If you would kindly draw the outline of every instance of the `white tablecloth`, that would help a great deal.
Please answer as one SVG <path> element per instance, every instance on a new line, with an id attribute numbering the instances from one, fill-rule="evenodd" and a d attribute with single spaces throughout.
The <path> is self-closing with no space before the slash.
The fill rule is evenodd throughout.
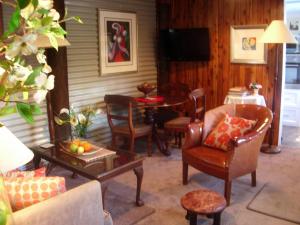
<path id="1" fill-rule="evenodd" d="M 255 104 L 263 106 L 266 106 L 266 103 L 264 97 L 261 95 L 256 95 L 238 96 L 228 95 L 225 97 L 224 104 Z"/>

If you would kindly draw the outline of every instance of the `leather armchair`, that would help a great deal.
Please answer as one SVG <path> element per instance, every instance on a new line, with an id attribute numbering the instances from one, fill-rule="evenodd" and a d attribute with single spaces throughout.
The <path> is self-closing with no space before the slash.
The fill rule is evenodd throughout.
<path id="1" fill-rule="evenodd" d="M 224 195 L 229 206 L 230 203 L 231 187 L 232 181 L 234 178 L 251 173 L 252 177 L 252 186 L 256 186 L 256 172 L 258 157 L 261 145 L 264 139 L 265 134 L 270 126 L 272 119 L 272 112 L 266 107 L 256 105 L 238 104 L 228 104 L 216 108 L 206 112 L 204 122 L 200 123 L 192 123 L 188 126 L 188 130 L 185 143 L 182 149 L 183 175 L 183 184 L 187 184 L 188 180 L 188 165 L 189 165 L 203 172 L 221 179 L 225 181 Z M 240 137 L 231 139 L 228 146 L 229 150 L 225 151 L 205 146 L 203 143 L 205 139 L 210 132 L 219 122 L 224 116 L 225 111 L 231 116 L 236 116 L 257 121 L 255 127 L 245 135 Z"/>

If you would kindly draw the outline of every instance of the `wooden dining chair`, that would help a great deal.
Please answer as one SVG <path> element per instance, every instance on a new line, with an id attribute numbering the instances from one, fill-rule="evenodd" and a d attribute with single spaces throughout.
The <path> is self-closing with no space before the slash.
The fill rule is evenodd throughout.
<path id="1" fill-rule="evenodd" d="M 160 128 L 163 129 L 166 122 L 175 118 L 179 116 L 183 116 L 185 113 L 185 106 L 183 105 L 178 105 L 180 106 L 175 106 L 166 108 L 162 108 L 158 110 L 158 111 L 154 116 L 156 125 Z M 173 82 L 161 86 L 158 90 L 159 94 L 165 97 L 176 97 L 180 96 L 181 97 L 185 97 L 188 99 L 189 94 L 191 91 L 188 85 L 183 83 L 178 82 L 174 83 Z"/>
<path id="2" fill-rule="evenodd" d="M 206 109 L 206 99 L 205 92 L 203 88 L 199 88 L 194 90 L 189 94 L 190 104 L 187 105 L 188 109 L 187 111 L 188 115 L 189 116 L 180 116 L 165 123 L 164 126 L 165 131 L 169 137 L 171 133 L 175 135 L 175 144 L 177 144 L 180 149 L 182 145 L 182 137 L 186 131 L 188 126 L 191 122 L 202 121 L 204 120 L 204 116 Z M 168 138 L 167 140 L 167 147 L 168 145 Z"/>
<path id="3" fill-rule="evenodd" d="M 152 154 L 152 125 L 147 125 L 143 123 L 134 123 L 133 118 L 133 106 L 135 102 L 132 97 L 119 95 L 105 95 L 104 100 L 106 104 L 107 116 L 108 122 L 111 130 L 112 136 L 112 148 L 115 149 L 116 147 L 116 136 L 122 136 L 128 138 L 130 141 L 129 151 L 134 152 L 134 145 L 135 139 L 140 137 L 147 136 L 147 151 L 149 156 L 153 155 Z"/>

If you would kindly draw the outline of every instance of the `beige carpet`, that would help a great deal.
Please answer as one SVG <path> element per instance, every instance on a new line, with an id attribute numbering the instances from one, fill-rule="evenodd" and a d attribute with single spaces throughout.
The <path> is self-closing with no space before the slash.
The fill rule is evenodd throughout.
<path id="1" fill-rule="evenodd" d="M 248 209 L 270 216 L 296 223 L 300 225 L 300 188 L 299 181 L 293 185 L 291 184 L 285 185 L 287 184 L 277 184 L 269 183 L 264 186 L 257 194 L 253 200 L 252 200 L 248 206 Z"/>
<path id="2" fill-rule="evenodd" d="M 181 151 L 177 149 L 173 149 L 171 157 L 166 157 L 156 152 L 151 158 L 147 157 L 144 163 L 144 176 L 141 196 L 145 203 L 146 207 L 154 208 L 155 212 L 139 220 L 135 225 L 187 225 L 188 223 L 185 219 L 185 212 L 180 205 L 180 197 L 189 191 L 204 187 L 223 193 L 223 181 L 190 168 L 189 184 L 185 186 L 182 185 L 182 174 Z M 281 188 L 282 192 L 286 193 L 286 187 L 293 185 L 300 180 L 300 149 L 283 149 L 281 154 L 275 155 L 260 154 L 257 176 L 258 185 L 254 188 L 251 187 L 251 182 L 250 175 L 239 178 L 233 182 L 232 193 L 232 202 L 231 206 L 226 208 L 222 215 L 222 225 L 291 225 L 296 224 L 290 222 L 255 212 L 246 208 L 249 203 L 262 188 L 266 184 L 271 184 Z M 128 172 L 116 178 L 110 183 L 109 188 L 110 192 L 107 196 L 108 201 L 119 198 L 123 198 L 128 205 L 126 209 L 132 217 L 138 217 L 139 213 L 134 205 L 136 181 L 136 178 L 133 172 Z M 205 218 L 198 218 L 198 225 L 208 225 L 212 224 L 212 220 Z M 110 211 L 118 221 L 123 217 L 118 212 L 118 207 L 113 207 Z M 74 180 L 67 177 L 67 184 L 77 185 L 85 181 L 80 178 Z M 300 197 L 297 193 L 292 201 L 299 201 Z M 122 225 L 129 225 L 137 220 L 124 222 Z M 145 149 L 142 153 L 146 153 L 146 146 L 143 146 L 139 149 Z"/>
<path id="3" fill-rule="evenodd" d="M 110 212 L 113 219 L 114 225 L 131 225 L 135 224 L 155 212 L 155 209 L 146 205 L 140 207 L 136 207 L 134 200 L 135 198 L 129 195 L 129 198 L 127 193 L 135 193 L 136 189 L 123 183 L 118 183 L 113 180 L 108 183 L 108 189 L 105 196 L 105 209 Z M 75 187 L 81 184 L 90 181 L 83 177 L 79 176 L 75 179 L 71 178 L 72 173 L 60 167 L 56 167 L 50 175 L 55 175 L 62 176 L 66 178 L 66 182 L 67 190 Z"/>

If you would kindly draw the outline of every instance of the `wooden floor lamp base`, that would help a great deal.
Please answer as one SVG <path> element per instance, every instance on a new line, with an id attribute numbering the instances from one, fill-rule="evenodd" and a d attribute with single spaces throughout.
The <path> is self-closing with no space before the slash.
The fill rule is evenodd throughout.
<path id="1" fill-rule="evenodd" d="M 278 146 L 271 145 L 267 144 L 263 144 L 261 148 L 261 152 L 268 154 L 277 154 L 281 152 L 281 148 Z"/>

